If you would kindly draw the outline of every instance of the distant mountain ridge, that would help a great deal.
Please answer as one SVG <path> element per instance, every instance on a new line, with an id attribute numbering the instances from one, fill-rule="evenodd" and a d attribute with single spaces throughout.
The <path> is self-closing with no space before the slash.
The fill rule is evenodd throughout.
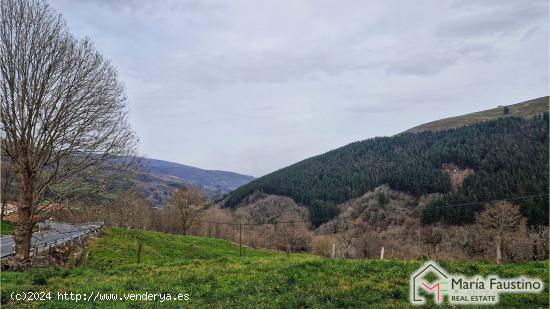
<path id="1" fill-rule="evenodd" d="M 143 195 L 150 200 L 157 206 L 165 204 L 174 189 L 183 186 L 194 186 L 199 188 L 210 196 L 220 196 L 233 190 L 255 179 L 253 176 L 245 175 L 227 171 L 215 170 L 208 170 L 186 165 L 168 161 L 148 158 L 141 158 L 144 171 L 138 179 L 138 187 Z"/>
<path id="2" fill-rule="evenodd" d="M 254 179 L 254 177 L 233 172 L 218 170 L 208 170 L 186 165 L 168 161 L 148 158 L 144 158 L 144 166 L 148 169 L 151 175 L 161 178 L 172 178 L 179 179 L 196 186 L 211 190 L 220 190 L 224 192 L 227 192 L 236 188 Z"/>

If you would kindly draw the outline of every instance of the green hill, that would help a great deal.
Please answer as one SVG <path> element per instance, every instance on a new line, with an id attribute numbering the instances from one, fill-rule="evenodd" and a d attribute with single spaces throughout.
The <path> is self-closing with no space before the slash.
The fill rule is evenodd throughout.
<path id="1" fill-rule="evenodd" d="M 315 308 L 413 308 L 408 303 L 408 282 L 410 274 L 421 265 L 423 261 L 333 260 L 306 254 L 292 254 L 288 257 L 284 254 L 266 250 L 246 249 L 246 257 L 239 257 L 239 249 L 236 244 L 221 240 L 187 236 L 177 236 L 153 232 L 131 231 L 127 234 L 123 229 L 112 229 L 91 244 L 88 267 L 81 266 L 72 269 L 58 268 L 45 268 L 22 272 L 2 272 L 2 308 L 179 308 L 184 307 L 207 308 L 302 308 L 306 307 Z M 549 265 L 547 261 L 500 265 L 472 262 L 458 263 L 441 261 L 441 265 L 452 273 L 462 273 L 469 276 L 496 274 L 506 277 L 525 275 L 545 280 L 545 292 L 538 294 L 510 294 L 501 296 L 501 307 L 548 307 L 548 277 Z M 117 301 L 97 300 L 83 301 L 57 300 L 57 292 L 116 294 L 121 297 L 126 293 L 153 293 L 189 294 L 189 301 Z M 9 301 L 12 292 L 30 292 L 52 292 L 54 299 L 41 301 Z M 143 243 L 142 259 L 140 265 L 136 263 L 137 246 L 135 238 Z M 190 243 L 196 244 L 192 256 L 187 255 Z M 432 304 L 427 307 L 437 307 Z"/>
<path id="2" fill-rule="evenodd" d="M 449 118 L 442 119 L 417 126 L 406 131 L 406 132 L 437 131 L 454 128 L 457 128 L 473 124 L 496 119 L 503 117 L 508 117 L 512 116 L 529 118 L 548 111 L 549 109 L 549 96 L 546 96 L 510 105 L 503 105 L 492 109 Z M 508 114 L 503 113 L 505 106 L 508 108 Z"/>
<path id="3" fill-rule="evenodd" d="M 310 208 L 312 222 L 317 225 L 335 216 L 338 212 L 335 205 L 359 196 L 383 184 L 387 184 L 393 189 L 409 193 L 417 197 L 431 193 L 443 193 L 444 197 L 430 205 L 423 215 L 423 223 L 441 221 L 451 224 L 462 224 L 472 222 L 476 212 L 482 209 L 481 205 L 437 211 L 432 205 L 453 204 L 486 201 L 537 194 L 536 198 L 520 200 L 522 214 L 528 218 L 530 224 L 548 224 L 548 196 L 539 196 L 548 192 L 548 113 L 536 115 L 532 118 L 504 117 L 459 128 L 433 132 L 404 133 L 396 136 L 374 138 L 351 144 L 312 158 L 307 159 L 257 179 L 235 190 L 228 196 L 225 206 L 236 207 L 248 196 L 257 191 L 290 197 Z M 453 192 L 449 176 L 443 169 L 443 164 L 452 164 L 460 168 L 473 170 L 457 192 Z"/>

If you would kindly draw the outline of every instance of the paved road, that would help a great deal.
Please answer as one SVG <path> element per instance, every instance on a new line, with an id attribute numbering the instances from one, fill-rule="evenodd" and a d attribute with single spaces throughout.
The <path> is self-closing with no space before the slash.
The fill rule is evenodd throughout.
<path id="1" fill-rule="evenodd" d="M 59 244 L 78 237 L 79 236 L 85 235 L 101 226 L 98 224 L 72 225 L 71 224 L 55 222 L 48 222 L 46 223 L 39 224 L 39 231 L 34 233 L 33 232 L 32 247 L 50 243 L 55 241 Z M 14 243 L 13 236 L 9 235 L 10 236 L 3 236 L 0 240 L 0 256 L 5 257 L 11 255 L 13 252 L 13 247 Z M 47 246 L 43 246 L 39 249 L 43 250 L 47 248 Z"/>

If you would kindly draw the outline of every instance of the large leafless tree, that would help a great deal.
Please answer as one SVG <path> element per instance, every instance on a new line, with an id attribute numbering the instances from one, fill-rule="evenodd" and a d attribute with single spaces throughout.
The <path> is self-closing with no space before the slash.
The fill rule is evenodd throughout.
<path id="1" fill-rule="evenodd" d="M 515 232 L 520 228 L 523 218 L 519 210 L 519 207 L 507 201 L 501 201 L 492 206 L 489 207 L 476 216 L 476 221 L 479 225 L 493 233 L 495 237 L 497 250 L 497 263 L 500 263 L 501 257 L 501 251 L 503 247 L 503 240 L 506 235 Z"/>
<path id="2" fill-rule="evenodd" d="M 168 211 L 174 213 L 174 216 L 178 218 L 180 224 L 184 235 L 187 234 L 189 229 L 201 211 L 207 208 L 206 197 L 201 191 L 193 187 L 188 188 L 182 188 L 174 191 L 168 203 Z"/>
<path id="3" fill-rule="evenodd" d="M 19 214 L 15 236 L 17 258 L 24 259 L 29 256 L 33 226 L 52 208 L 52 203 L 70 195 L 80 194 L 100 187 L 103 180 L 116 174 L 128 158 L 137 141 L 127 121 L 127 104 L 123 86 L 119 80 L 115 69 L 95 48 L 89 39 L 77 39 L 70 34 L 64 19 L 42 0 L 2 0 L 0 4 L 0 84 L 1 106 L 2 152 L 8 155 L 12 162 L 18 181 L 18 194 L 17 205 Z"/>

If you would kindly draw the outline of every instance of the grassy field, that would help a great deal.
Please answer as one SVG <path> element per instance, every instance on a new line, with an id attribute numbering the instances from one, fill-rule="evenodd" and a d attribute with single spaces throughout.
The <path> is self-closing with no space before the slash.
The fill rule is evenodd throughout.
<path id="1" fill-rule="evenodd" d="M 485 121 L 492 120 L 505 116 L 503 113 L 503 107 L 496 107 L 496 108 L 464 115 L 442 119 L 417 126 L 406 131 L 407 132 L 434 131 L 461 127 Z M 549 97 L 547 96 L 527 101 L 510 105 L 511 102 L 502 102 L 502 106 L 509 106 L 509 112 L 508 116 L 526 117 L 527 118 L 549 111 Z"/>
<path id="2" fill-rule="evenodd" d="M 265 250 L 247 249 L 245 257 L 240 258 L 238 245 L 222 240 L 185 236 L 175 236 L 152 232 L 125 231 L 120 229 L 107 230 L 106 235 L 92 243 L 87 268 L 81 267 L 70 269 L 56 268 L 38 269 L 24 273 L 3 272 L 1 279 L 2 301 L 6 308 L 36 307 L 51 308 L 99 307 L 132 308 L 177 308 L 183 306 L 217 308 L 237 307 L 256 308 L 271 307 L 275 308 L 316 307 L 338 308 L 343 307 L 408 308 L 408 276 L 421 265 L 421 261 L 332 260 L 306 254 L 293 254 L 288 257 L 282 253 Z M 548 262 L 498 265 L 471 262 L 461 263 L 440 262 L 451 273 L 462 273 L 468 276 L 478 274 L 498 274 L 504 278 L 522 275 L 541 278 L 545 281 L 545 292 L 540 294 L 506 295 L 501 296 L 501 307 L 528 308 L 548 308 Z M 59 292 L 92 293 L 154 293 L 189 294 L 189 301 L 101 301 L 91 302 L 57 301 L 9 302 L 10 293 L 23 291 L 51 291 L 54 300 Z M 143 244 L 141 263 L 136 263 L 138 239 Z M 192 257 L 189 254 L 189 246 L 193 243 Z M 427 307 L 437 307 L 432 304 Z"/>
<path id="3" fill-rule="evenodd" d="M 0 232 L 1 235 L 10 235 L 14 233 L 15 231 L 15 224 L 11 222 L 5 221 L 1 221 Z"/>

